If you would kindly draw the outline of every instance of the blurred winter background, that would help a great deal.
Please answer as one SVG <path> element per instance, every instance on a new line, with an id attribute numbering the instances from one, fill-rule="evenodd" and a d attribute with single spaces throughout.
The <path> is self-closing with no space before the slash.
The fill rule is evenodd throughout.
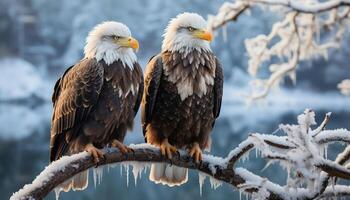
<path id="1" fill-rule="evenodd" d="M 49 162 L 49 133 L 51 110 L 50 97 L 54 82 L 66 68 L 81 59 L 86 35 L 93 26 L 105 20 L 115 20 L 127 24 L 135 37 L 139 40 L 141 47 L 137 55 L 143 68 L 150 57 L 160 50 L 162 32 L 170 18 L 181 12 L 190 11 L 199 13 L 205 17 L 209 14 L 215 14 L 223 1 L 181 0 L 154 0 L 150 1 L 138 0 L 102 0 L 98 1 L 86 0 L 63 0 L 59 1 L 47 0 L 0 0 L 0 190 L 1 198 L 8 199 L 11 194 L 33 179 Z M 328 60 L 320 59 L 302 63 L 297 73 L 298 84 L 294 85 L 288 79 L 281 89 L 270 94 L 265 102 L 246 106 L 244 95 L 250 79 L 246 71 L 247 58 L 244 46 L 244 39 L 269 32 L 274 21 L 274 13 L 257 10 L 254 14 L 241 16 L 238 21 L 227 27 L 228 38 L 226 42 L 220 30 L 211 46 L 221 61 L 225 71 L 224 101 L 221 115 L 214 130 L 212 154 L 224 156 L 252 132 L 280 134 L 277 130 L 279 123 L 296 123 L 296 116 L 306 108 L 313 108 L 318 115 L 319 123 L 327 111 L 333 113 L 329 128 L 350 128 L 350 98 L 341 95 L 337 89 L 337 82 L 350 77 L 349 57 L 350 57 L 349 37 L 345 37 L 340 49 L 330 52 Z M 205 183 L 202 197 L 199 193 L 198 176 L 192 171 L 188 183 L 178 188 L 170 188 L 149 182 L 146 173 L 135 187 L 131 174 L 129 186 L 127 186 L 125 170 L 122 177 L 119 168 L 105 170 L 103 182 L 94 189 L 92 179 L 86 191 L 61 194 L 61 199 L 226 199 L 238 198 L 239 193 L 229 186 L 225 185 L 215 190 L 210 188 L 209 180 Z M 284 171 L 275 165 L 261 172 L 266 162 L 251 155 L 250 161 L 243 163 L 248 169 L 268 177 L 280 184 L 284 183 L 286 176 Z M 141 143 L 143 139 L 140 128 L 139 117 L 137 117 L 134 131 L 126 137 L 126 143 Z M 331 152 L 336 152 L 340 149 L 334 148 Z M 47 199 L 54 199 L 53 193 Z"/>

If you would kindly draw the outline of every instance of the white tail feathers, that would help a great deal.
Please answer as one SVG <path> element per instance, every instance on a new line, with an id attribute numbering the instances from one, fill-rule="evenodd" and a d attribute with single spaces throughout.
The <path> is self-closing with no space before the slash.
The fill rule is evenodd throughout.
<path id="1" fill-rule="evenodd" d="M 71 189 L 74 191 L 79 190 L 83 190 L 87 188 L 88 184 L 88 170 L 85 171 L 80 173 L 74 176 L 73 178 L 66 181 L 59 185 L 61 186 L 58 187 L 62 188 L 63 191 L 66 192 L 70 191 Z"/>
<path id="2" fill-rule="evenodd" d="M 72 188 L 74 191 L 77 190 L 83 190 L 87 188 L 88 184 L 88 177 L 89 171 L 87 170 L 85 171 L 80 173 L 74 176 L 72 183 Z"/>
<path id="3" fill-rule="evenodd" d="M 188 169 L 171 165 L 170 164 L 160 163 L 154 163 L 156 164 L 152 164 L 149 179 L 154 182 L 158 184 L 161 183 L 161 184 L 171 186 L 169 187 L 177 186 L 181 185 L 187 182 L 188 178 Z"/>

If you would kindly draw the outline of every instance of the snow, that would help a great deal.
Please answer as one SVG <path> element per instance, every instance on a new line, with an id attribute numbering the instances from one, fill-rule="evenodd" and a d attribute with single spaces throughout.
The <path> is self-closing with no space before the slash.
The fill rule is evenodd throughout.
<path id="1" fill-rule="evenodd" d="M 22 99 L 30 99 L 34 95 L 47 100 L 50 96 L 50 92 L 46 89 L 48 84 L 40 75 L 38 69 L 31 64 L 26 61 L 19 58 L 2 58 L 0 61 L 1 72 L 0 77 L 0 101 L 8 101 Z"/>
<path id="2" fill-rule="evenodd" d="M 46 104 L 35 107 L 25 106 L 27 105 L 7 104 L 0 104 L 0 124 L 1 128 L 0 137 L 2 139 L 19 139 L 24 138 L 34 133 L 43 132 L 45 128 L 47 128 L 42 125 L 50 124 L 49 123 L 51 115 L 52 104 Z"/>
<path id="3" fill-rule="evenodd" d="M 238 188 L 242 192 L 244 192 L 244 189 L 249 188 L 254 188 L 258 189 L 258 193 L 254 195 L 256 195 L 254 199 L 258 198 L 258 194 L 260 194 L 263 198 L 266 194 L 267 190 L 272 191 L 273 191 L 278 194 L 287 199 L 288 199 L 287 194 L 284 189 L 284 188 L 277 184 L 271 182 L 254 174 L 243 168 L 236 168 L 235 170 L 236 174 L 240 176 L 247 181 L 243 185 L 239 185 Z"/>
<path id="4" fill-rule="evenodd" d="M 275 14 L 279 21 L 275 22 L 271 28 L 270 33 L 266 34 L 259 34 L 252 37 L 245 35 L 245 47 L 248 57 L 248 72 L 253 79 L 251 82 L 251 91 L 248 97 L 249 101 L 265 98 L 271 90 L 278 88 L 281 83 L 283 83 L 285 77 L 289 77 L 295 84 L 296 80 L 296 69 L 301 61 L 310 60 L 321 57 L 328 60 L 328 54 L 329 50 L 340 47 L 340 39 L 344 33 L 344 26 L 337 26 L 341 17 L 342 11 L 330 9 L 331 11 L 324 15 L 313 15 L 309 13 L 339 5 L 340 1 L 321 2 L 317 0 L 296 0 L 292 1 L 284 0 L 266 0 L 247 3 L 248 2 L 240 0 L 229 3 L 224 3 L 215 16 L 209 14 L 208 21 L 209 27 L 212 31 L 217 28 L 222 28 L 225 33 L 224 40 L 226 37 L 226 24 L 232 21 L 232 17 L 247 13 L 252 9 L 245 9 L 246 5 L 249 4 L 249 8 L 260 7 Z M 327 27 L 333 30 L 327 35 L 327 39 L 320 39 L 320 24 L 327 24 Z M 269 76 L 260 78 L 258 73 L 264 68 L 269 69 Z M 308 13 L 303 13 L 289 12 L 291 7 L 298 10 L 302 10 Z M 339 86 L 341 90 L 346 92 L 348 85 L 344 83 Z"/>
<path id="5" fill-rule="evenodd" d="M 265 158 L 269 161 L 264 168 L 268 167 L 273 163 L 278 163 L 281 167 L 287 171 L 287 183 L 285 187 L 273 183 L 264 178 L 256 175 L 243 168 L 236 168 L 235 173 L 245 179 L 245 183 L 238 186 L 239 192 L 243 192 L 247 189 L 254 188 L 258 191 L 250 195 L 253 199 L 263 199 L 271 193 L 269 192 L 274 192 L 285 197 L 290 198 L 296 190 L 299 195 L 305 195 L 305 190 L 311 194 L 315 192 L 319 189 L 323 176 L 320 176 L 322 170 L 314 166 L 323 165 L 328 165 L 340 171 L 347 170 L 341 166 L 323 158 L 327 156 L 327 144 L 319 144 L 323 141 L 330 141 L 341 140 L 350 141 L 350 132 L 345 129 L 323 130 L 317 127 L 313 130 L 311 126 L 316 125 L 315 114 L 312 110 L 307 109 L 297 117 L 298 124 L 281 124 L 279 129 L 284 132 L 286 136 L 269 135 L 256 133 L 252 134 L 236 148 L 230 152 L 228 157 L 224 158 L 208 155 L 203 155 L 203 161 L 210 163 L 209 168 L 212 174 L 216 174 L 218 168 L 223 168 L 227 167 L 229 159 L 236 155 L 249 145 L 253 144 L 258 156 Z M 11 197 L 11 199 L 17 199 L 26 195 L 33 188 L 40 187 L 53 176 L 53 173 L 59 170 L 64 170 L 66 165 L 88 155 L 86 152 L 68 157 L 66 156 L 48 166 L 30 185 L 26 185 L 23 189 Z M 129 171 L 131 166 L 136 187 L 138 179 L 141 179 L 141 174 L 152 164 L 148 162 L 132 162 L 128 161 L 120 163 L 121 167 L 126 170 L 127 185 L 129 185 Z M 212 189 L 216 189 L 222 185 L 222 182 L 209 175 L 199 172 L 198 177 L 200 193 L 202 195 L 202 189 L 206 176 L 209 176 L 210 185 Z M 99 167 L 92 170 L 95 187 L 102 182 L 103 172 L 103 167 Z M 148 148 L 154 150 L 159 150 L 156 146 L 144 144 L 131 144 L 130 147 L 136 149 Z M 265 141 L 269 141 L 278 144 L 291 147 L 290 149 L 281 149 L 278 147 L 272 147 Z M 57 199 L 59 197 L 60 187 L 55 190 Z M 185 155 L 187 151 L 180 151 L 180 155 Z M 73 164 L 72 167 L 79 168 L 79 164 Z M 112 164 L 107 167 L 113 167 L 117 164 Z M 249 152 L 244 154 L 248 156 Z M 316 135 L 313 133 L 320 132 Z M 338 157 L 342 158 L 342 154 Z"/>
<path id="6" fill-rule="evenodd" d="M 212 156 L 214 155 L 203 154 L 203 161 L 205 161 L 209 163 L 210 163 L 209 167 L 212 173 L 215 174 L 216 172 L 216 166 L 219 166 L 224 167 L 226 165 L 227 161 L 224 159 L 220 157 Z"/>
<path id="7" fill-rule="evenodd" d="M 348 158 L 348 157 L 350 150 L 350 145 L 348 145 L 343 152 L 338 155 L 335 161 L 335 162 L 340 163 L 338 162 L 345 159 L 343 158 Z"/>
<path id="8" fill-rule="evenodd" d="M 349 142 L 350 133 L 347 129 L 321 130 L 325 126 L 324 122 L 314 130 L 310 127 L 316 125 L 315 114 L 312 110 L 307 109 L 297 117 L 298 125 L 282 124 L 278 127 L 288 136 L 278 136 L 255 133 L 250 135 L 247 140 L 243 141 L 238 147 L 231 151 L 226 159 L 229 159 L 238 154 L 250 144 L 253 144 L 257 155 L 267 159 L 267 163 L 263 170 L 270 166 L 273 163 L 278 163 L 287 173 L 287 183 L 285 187 L 286 193 L 283 195 L 292 195 L 294 190 L 299 190 L 298 196 L 305 193 L 300 189 L 306 189 L 311 193 L 317 192 L 324 177 L 320 175 L 322 170 L 315 166 L 326 165 L 342 171 L 348 171 L 343 167 L 323 157 L 327 157 L 327 144 L 322 143 L 329 142 L 342 141 Z M 255 188 L 259 191 L 251 195 L 253 199 L 263 199 L 268 195 L 270 190 L 281 194 L 282 186 L 277 186 L 263 178 L 253 174 L 243 168 L 236 168 L 235 171 L 247 181 L 238 187 L 241 193 L 248 188 Z M 286 149 L 271 146 L 266 141 L 291 147 L 292 148 Z M 246 151 L 245 156 L 250 154 Z M 343 156 L 340 154 L 338 160 Z M 245 159 L 243 154 L 241 158 Z"/>
<path id="9" fill-rule="evenodd" d="M 225 45 L 216 39 L 212 44 L 213 49 L 221 61 L 225 70 L 225 76 L 231 79 L 225 79 L 224 103 L 222 113 L 218 122 L 229 120 L 232 130 L 227 131 L 219 127 L 218 132 L 221 143 L 217 142 L 219 147 L 215 146 L 215 152 L 222 153 L 222 149 L 230 150 L 238 142 L 224 139 L 231 137 L 235 133 L 234 139 L 242 140 L 247 132 L 265 130 L 273 123 L 293 113 L 298 112 L 305 107 L 311 107 L 317 110 L 330 108 L 329 102 L 332 102 L 331 111 L 336 112 L 349 111 L 349 99 L 335 93 L 322 91 L 322 95 L 311 90 L 307 90 L 303 87 L 296 90 L 282 90 L 270 94 L 267 105 L 262 104 L 248 108 L 237 102 L 242 100 L 242 95 L 234 96 L 234 94 L 246 92 L 249 79 L 246 72 L 239 69 L 247 66 L 245 56 L 243 42 L 245 38 L 253 37 L 261 33 L 268 33 L 269 25 L 273 23 L 272 12 L 260 13 L 259 17 L 253 16 L 248 18 L 245 14 L 238 21 L 227 25 L 227 34 L 228 40 Z M 204 4 L 198 3 L 190 4 L 180 1 L 180 3 L 166 2 L 159 0 L 146 4 L 141 1 L 117 2 L 120 12 L 115 12 L 115 7 L 111 1 L 107 0 L 100 2 L 87 2 L 65 0 L 55 3 L 42 3 L 46 1 L 38 1 L 39 23 L 43 20 L 46 24 L 39 25 L 45 28 L 44 35 L 51 45 L 59 42 L 59 52 L 63 53 L 64 57 L 54 56 L 61 69 L 75 62 L 81 58 L 81 49 L 84 45 L 86 34 L 92 26 L 106 19 L 120 20 L 130 25 L 135 37 L 146 44 L 138 55 L 140 59 L 143 67 L 151 55 L 158 51 L 163 29 L 158 27 L 164 27 L 168 19 L 184 9 L 200 12 L 205 16 L 208 12 L 215 13 L 221 1 Z M 28 106 L 12 106 L 16 109 L 0 107 L 1 138 L 23 138 L 33 133 L 42 132 L 39 127 L 49 123 L 51 104 L 48 104 L 49 109 L 41 110 Z M 139 121 L 137 119 L 133 133 L 127 135 L 127 143 L 143 141 Z M 323 68 L 334 68 L 339 64 L 347 70 L 343 63 L 335 62 L 330 64 L 322 63 Z M 317 79 L 321 80 L 328 79 L 340 73 L 336 71 L 331 74 L 326 73 Z M 304 84 L 309 88 L 309 81 L 302 82 L 298 81 L 298 88 Z M 235 85 L 237 78 L 243 81 L 240 86 Z M 316 66 L 316 71 L 328 71 Z M 150 38 L 154 39 L 151 45 L 147 45 Z M 346 60 L 347 53 L 339 59 Z M 62 23 L 70 19 L 73 23 Z M 265 70 L 277 70 L 272 67 Z M 91 12 L 96 17 L 90 18 Z M 132 17 L 125 13 L 133 13 Z M 337 55 L 347 51 L 339 51 Z M 228 134 L 220 134 L 223 130 Z M 244 158 L 248 158 L 249 154 L 245 154 Z M 247 127 L 254 129 L 246 131 Z M 95 10 L 103 10 L 104 12 L 98 12 Z M 55 9 L 60 6 L 64 9 Z M 127 5 L 140 5 L 131 7 Z M 61 45 L 65 43 L 70 45 Z M 54 79 L 59 77 L 55 75 Z M 46 93 L 50 95 L 51 91 Z M 210 169 L 215 172 L 214 168 Z"/>
<path id="10" fill-rule="evenodd" d="M 226 163 L 227 162 L 233 157 L 237 155 L 241 152 L 242 152 L 242 150 L 250 144 L 252 143 L 251 140 L 253 140 L 249 137 L 248 139 L 240 143 L 239 146 L 232 150 L 231 150 L 226 159 Z M 249 152 L 246 152 L 245 154 L 240 157 L 240 158 L 242 161 L 243 162 L 247 160 L 248 160 L 249 156 Z"/>
<path id="11" fill-rule="evenodd" d="M 315 142 L 320 143 L 337 142 L 344 142 L 349 143 L 350 141 L 350 131 L 349 131 L 346 129 L 340 128 L 342 129 L 328 130 L 324 130 L 318 134 L 315 138 Z"/>
<path id="12" fill-rule="evenodd" d="M 298 116 L 298 121 L 299 125 L 303 125 L 308 127 L 310 125 L 314 125 L 316 124 L 315 117 L 315 113 L 311 111 L 308 109 L 307 109 L 303 112 L 305 113 Z"/>
<path id="13" fill-rule="evenodd" d="M 146 143 L 141 143 L 139 144 L 130 144 L 129 147 L 133 149 L 143 149 L 145 148 L 153 150 L 159 150 L 159 148 L 153 145 Z"/>
<path id="14" fill-rule="evenodd" d="M 345 194 L 349 194 L 350 188 L 350 186 L 344 185 L 335 185 L 334 187 L 332 186 L 328 186 L 324 192 L 324 196 L 328 197 L 332 197 L 335 192 L 338 194 L 344 193 Z M 341 197 L 340 199 L 342 199 Z M 345 199 L 347 199 L 346 197 Z"/>
<path id="15" fill-rule="evenodd" d="M 90 155 L 86 152 L 81 153 L 70 156 L 64 156 L 58 160 L 53 162 L 44 169 L 34 180 L 31 184 L 29 184 L 25 185 L 22 189 L 15 193 L 10 197 L 10 200 L 19 200 L 28 196 L 29 193 L 37 188 L 41 188 L 48 181 L 52 178 L 53 178 L 56 173 L 60 171 L 64 171 L 67 165 L 68 167 L 69 163 L 71 163 L 85 158 Z"/>

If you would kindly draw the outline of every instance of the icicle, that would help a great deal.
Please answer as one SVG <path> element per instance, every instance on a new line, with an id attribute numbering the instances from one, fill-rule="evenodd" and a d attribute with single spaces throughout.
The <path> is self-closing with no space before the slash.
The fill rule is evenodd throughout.
<path id="1" fill-rule="evenodd" d="M 134 177 L 135 185 L 136 187 L 137 183 L 137 179 L 139 176 L 141 180 L 141 175 L 143 170 L 146 169 L 147 165 L 147 164 L 140 162 L 130 162 L 130 163 L 133 167 L 132 172 Z"/>
<path id="2" fill-rule="evenodd" d="M 98 168 L 93 168 L 93 177 L 94 183 L 95 189 L 97 184 L 99 184 L 97 185 L 101 184 L 103 175 L 103 167 L 96 167 Z"/>
<path id="3" fill-rule="evenodd" d="M 62 191 L 62 188 L 59 186 L 54 189 L 55 193 L 55 199 L 58 200 L 59 200 L 59 196 L 61 191 Z"/>
<path id="4" fill-rule="evenodd" d="M 93 173 L 94 186 L 96 189 L 97 175 L 95 169 L 92 169 Z"/>
<path id="5" fill-rule="evenodd" d="M 222 26 L 222 32 L 223 30 L 222 34 L 223 32 L 223 38 L 226 43 L 227 39 L 227 26 L 225 25 Z"/>
<path id="6" fill-rule="evenodd" d="M 210 181 L 211 187 L 212 189 L 216 189 L 223 184 L 222 183 L 222 182 L 212 177 L 210 177 Z"/>
<path id="7" fill-rule="evenodd" d="M 325 159 L 328 159 L 328 145 L 326 144 L 324 148 L 324 153 Z"/>
<path id="8" fill-rule="evenodd" d="M 98 169 L 98 180 L 99 184 L 101 184 L 103 176 L 103 167 L 99 168 Z"/>
<path id="9" fill-rule="evenodd" d="M 204 182 L 206 178 L 206 175 L 204 173 L 200 172 L 198 172 L 198 176 L 200 191 L 200 196 L 202 196 L 202 189 Z"/>
<path id="10" fill-rule="evenodd" d="M 123 166 L 121 164 L 120 169 L 120 175 L 122 178 L 123 174 Z"/>
<path id="11" fill-rule="evenodd" d="M 242 200 L 242 192 L 243 191 L 239 190 L 239 200 Z"/>
<path id="12" fill-rule="evenodd" d="M 127 164 L 122 165 L 125 167 L 126 172 L 127 184 L 127 188 L 129 184 L 129 165 Z"/>
<path id="13" fill-rule="evenodd" d="M 244 154 L 243 154 L 239 160 L 243 163 L 247 161 L 249 161 L 249 152 Z"/>
<path id="14" fill-rule="evenodd" d="M 334 195 L 335 193 L 336 195 L 335 190 L 335 181 L 336 183 L 335 179 L 336 181 L 335 177 L 331 177 L 331 184 Z"/>
<path id="15" fill-rule="evenodd" d="M 268 160 L 268 161 L 264 167 L 261 171 L 262 171 L 266 170 L 269 166 L 275 162 L 274 160 Z"/>

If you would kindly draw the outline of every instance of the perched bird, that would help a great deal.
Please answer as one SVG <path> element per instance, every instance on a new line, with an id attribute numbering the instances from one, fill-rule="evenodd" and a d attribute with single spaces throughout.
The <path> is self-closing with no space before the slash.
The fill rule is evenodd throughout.
<path id="1" fill-rule="evenodd" d="M 145 75 L 145 85 L 143 98 L 141 104 L 143 133 L 147 142 L 160 147 L 161 153 L 171 159 L 173 154 L 180 148 L 187 149 L 190 155 L 198 162 L 202 160 L 202 150 L 209 147 L 211 142 L 210 135 L 216 119 L 219 115 L 221 106 L 223 86 L 223 74 L 222 69 L 218 60 L 212 52 L 208 43 L 212 40 L 212 34 L 206 30 L 207 24 L 205 20 L 199 15 L 194 13 L 183 13 L 172 19 L 166 28 L 161 52 L 150 60 L 146 68 Z M 187 169 L 160 163 L 151 165 L 150 180 L 159 183 L 166 184 L 170 186 L 184 184 L 187 180 Z"/>
<path id="2" fill-rule="evenodd" d="M 128 129 L 132 129 L 134 118 L 139 108 L 142 97 L 143 89 L 143 74 L 134 51 L 138 49 L 139 45 L 137 40 L 131 37 L 131 33 L 128 27 L 121 23 L 112 21 L 108 21 L 97 25 L 89 34 L 86 40 L 86 45 L 84 49 L 85 57 L 80 61 L 66 70 L 63 75 L 56 83 L 52 97 L 53 107 L 53 113 L 51 126 L 50 159 L 51 162 L 58 159 L 64 155 L 69 155 L 79 152 L 86 151 L 91 154 L 96 164 L 103 158 L 103 153 L 100 149 L 108 145 L 119 148 L 124 153 L 132 150 L 122 143 Z M 85 171 L 63 185 L 64 191 L 85 189 L 88 182 L 88 171 Z"/>

